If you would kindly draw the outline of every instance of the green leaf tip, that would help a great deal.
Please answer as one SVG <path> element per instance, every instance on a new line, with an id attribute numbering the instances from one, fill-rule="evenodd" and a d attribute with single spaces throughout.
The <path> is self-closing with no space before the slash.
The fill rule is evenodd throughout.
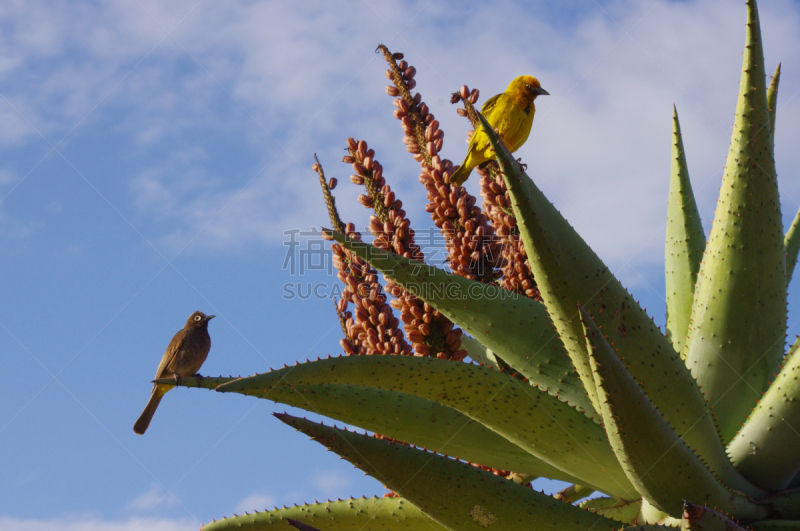
<path id="1" fill-rule="evenodd" d="M 779 197 L 772 147 L 772 132 L 767 101 L 761 37 L 755 1 L 749 0 L 748 5 L 747 37 L 734 127 L 715 216 L 698 277 L 692 309 L 692 317 L 685 360 L 716 414 L 723 442 L 728 443 L 745 421 L 779 367 L 783 354 L 787 313 L 783 234 Z"/>
<path id="2" fill-rule="evenodd" d="M 600 397 L 605 429 L 616 455 L 631 482 L 642 497 L 660 511 L 675 518 L 680 517 L 685 499 L 713 505 L 737 516 L 751 520 L 762 519 L 768 515 L 767 509 L 755 504 L 744 494 L 732 491 L 722 483 L 689 446 L 678 436 L 659 410 L 655 407 L 604 337 L 586 310 L 581 308 L 582 322 L 585 330 L 590 363 Z M 764 494 L 751 486 L 747 489 L 754 494 Z M 738 484 L 746 486 L 746 482 L 740 480 Z"/>
<path id="3" fill-rule="evenodd" d="M 457 460 L 376 438 L 329 427 L 285 414 L 276 414 L 282 421 L 299 430 L 380 481 L 441 524 L 451 529 L 462 531 L 480 531 L 488 528 L 497 531 L 518 531 L 522 529 L 532 529 L 548 531 L 576 531 L 590 528 L 611 531 L 618 527 L 618 522 L 591 513 Z"/>
<path id="4" fill-rule="evenodd" d="M 667 333 L 676 351 L 685 357 L 684 349 L 687 337 L 696 281 L 705 248 L 705 237 L 699 213 L 691 185 L 685 156 L 677 110 L 673 105 L 673 135 L 672 158 L 666 234 L 665 271 L 667 306 Z"/>
<path id="5" fill-rule="evenodd" d="M 599 423 L 599 417 L 586 392 L 558 335 L 554 333 L 554 325 L 544 305 L 537 301 L 503 289 L 496 285 L 477 282 L 395 254 L 382 251 L 362 242 L 349 240 L 333 232 L 332 238 L 414 295 L 438 310 L 486 347 L 493 350 L 504 361 L 542 390 L 575 407 Z"/>
<path id="6" fill-rule="evenodd" d="M 200 388 L 214 390 L 219 386 L 237 379 L 239 377 L 225 377 L 221 376 L 215 377 L 208 377 L 208 376 L 199 378 L 192 376 L 194 377 L 182 377 L 176 380 L 174 377 L 160 378 L 152 381 L 153 383 L 170 385 L 179 387 L 194 388 Z"/>
<path id="7" fill-rule="evenodd" d="M 579 481 L 573 476 L 569 475 L 537 458 L 480 423 L 457 411 L 433 401 L 400 392 L 366 386 L 339 384 L 303 384 L 292 381 L 292 385 L 274 385 L 264 397 L 270 400 L 307 410 L 397 440 L 401 440 L 419 447 L 424 447 L 494 468 L 567 481 Z"/>
<path id="8" fill-rule="evenodd" d="M 449 531 L 446 527 L 442 526 L 430 518 L 405 499 L 392 497 L 390 498 L 355 498 L 289 507 L 224 518 L 204 525 L 201 531 L 217 531 L 235 529 L 242 531 L 262 531 L 266 530 L 289 531 L 297 530 L 289 523 L 290 519 L 308 525 L 312 525 L 324 531 L 354 531 L 367 529 L 377 531 Z"/>
<path id="9" fill-rule="evenodd" d="M 619 497 L 625 492 L 631 492 L 631 487 L 608 442 L 603 428 L 580 412 L 537 388 L 496 370 L 471 364 L 433 358 L 406 356 L 344 356 L 318 360 L 231 382 L 219 388 L 219 392 L 234 392 L 269 399 L 276 386 L 293 386 L 324 383 L 366 386 L 398 392 L 427 399 L 456 410 L 487 427 L 537 458 L 577 479 L 580 483 Z"/>
<path id="10" fill-rule="evenodd" d="M 800 208 L 798 211 L 790 227 L 785 236 L 784 243 L 786 255 L 786 281 L 787 285 L 791 281 L 798 257 L 798 251 L 800 251 Z"/>
<path id="11" fill-rule="evenodd" d="M 800 445 L 800 358 L 798 351 L 800 344 L 799 337 L 790 349 L 784 361 L 784 366 L 727 449 L 732 461 L 743 474 L 756 484 L 772 492 L 780 491 L 787 488 L 794 477 L 800 470 L 800 454 L 797 450 Z"/>
<path id="12" fill-rule="evenodd" d="M 629 370 L 649 398 L 670 421 L 672 428 L 708 465 L 710 469 L 732 483 L 744 483 L 740 475 L 734 471 L 726 455 L 705 399 L 686 365 L 658 327 L 602 261 L 547 199 L 534 182 L 510 160 L 505 168 L 516 173 L 505 176 L 509 194 L 534 277 L 548 311 L 595 409 L 599 409 L 594 377 L 589 364 L 585 336 L 577 306 L 580 301 L 609 337 L 609 341 L 625 360 Z M 502 145 L 492 131 L 486 133 L 496 150 L 503 150 Z M 664 382 L 664 374 L 669 374 L 669 385 Z"/>

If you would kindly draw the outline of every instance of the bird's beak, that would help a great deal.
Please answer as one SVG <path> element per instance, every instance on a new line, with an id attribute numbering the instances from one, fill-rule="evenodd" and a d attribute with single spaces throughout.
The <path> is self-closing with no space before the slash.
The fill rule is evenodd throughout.
<path id="1" fill-rule="evenodd" d="M 540 95 L 551 95 L 546 90 L 540 87 L 534 89 L 533 94 L 537 96 Z"/>
<path id="2" fill-rule="evenodd" d="M 205 320 L 208 321 L 216 317 L 215 315 L 209 315 L 211 316 L 206 316 Z"/>

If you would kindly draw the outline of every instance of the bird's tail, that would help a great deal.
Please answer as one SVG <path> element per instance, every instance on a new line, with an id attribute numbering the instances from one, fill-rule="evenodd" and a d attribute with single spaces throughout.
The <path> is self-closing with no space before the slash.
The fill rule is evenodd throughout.
<path id="1" fill-rule="evenodd" d="M 159 385 L 154 385 L 150 398 L 144 410 L 136 422 L 133 429 L 136 434 L 144 434 L 148 428 L 152 418 L 164 394 L 170 387 L 162 390 Z"/>
<path id="2" fill-rule="evenodd" d="M 467 164 L 463 164 L 450 176 L 450 184 L 461 186 L 467 179 L 471 173 L 472 169 Z"/>

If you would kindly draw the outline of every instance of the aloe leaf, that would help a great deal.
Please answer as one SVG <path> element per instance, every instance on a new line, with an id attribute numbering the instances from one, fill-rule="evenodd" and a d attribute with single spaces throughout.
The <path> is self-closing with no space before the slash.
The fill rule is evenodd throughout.
<path id="1" fill-rule="evenodd" d="M 786 280 L 787 284 L 791 281 L 798 257 L 798 251 L 800 251 L 800 209 L 799 209 L 790 227 L 785 236 L 784 243 L 786 254 Z"/>
<path id="2" fill-rule="evenodd" d="M 594 490 L 592 488 L 577 484 L 573 484 L 558 492 L 554 497 L 555 498 L 568 503 L 575 503 L 593 494 Z"/>
<path id="3" fill-rule="evenodd" d="M 728 446 L 728 453 L 732 461 L 741 472 L 754 483 L 772 492 L 783 490 L 788 487 L 794 476 L 800 472 L 800 407 L 800 355 L 798 349 L 800 342 L 799 337 L 787 354 L 785 365 L 753 411 L 744 426 Z"/>
<path id="4" fill-rule="evenodd" d="M 425 399 L 397 392 L 368 387 L 339 384 L 298 384 L 293 386 L 281 385 L 272 387 L 264 394 L 264 398 L 317 413 L 398 440 L 494 468 L 565 481 L 578 481 L 574 477 L 538 459 L 488 428 L 453 409 Z"/>
<path id="5" fill-rule="evenodd" d="M 681 526 L 681 531 L 747 531 L 747 528 L 741 526 L 737 523 L 729 518 L 707 507 L 698 506 L 687 502 L 685 505 Z"/>
<path id="6" fill-rule="evenodd" d="M 619 357 L 624 358 L 629 370 L 652 402 L 656 405 L 678 435 L 731 487 L 748 492 L 753 489 L 730 464 L 703 396 L 689 371 L 670 343 L 647 315 L 528 177 L 489 127 L 484 126 L 495 153 L 506 153 L 498 159 L 503 169 L 524 243 L 541 293 L 585 385 L 594 388 L 594 380 L 587 382 L 579 363 L 589 364 L 577 304 L 579 300 L 603 328 Z"/>
<path id="7" fill-rule="evenodd" d="M 530 385 L 498 371 L 476 365 L 445 360 L 404 356 L 349 356 L 314 361 L 231 382 L 217 388 L 221 392 L 235 392 L 260 397 L 267 397 L 270 389 L 278 383 L 292 385 L 325 383 L 361 385 L 390 390 L 427 399 L 452 408 L 486 426 L 536 457 L 576 478 L 583 484 L 618 497 L 633 493 L 632 487 L 614 456 L 602 427 L 568 405 Z"/>
<path id="8" fill-rule="evenodd" d="M 516 531 L 528 529 L 561 531 L 595 529 L 612 531 L 617 524 L 612 520 L 598 516 L 460 461 L 368 436 L 328 427 L 284 414 L 275 414 L 280 420 L 299 430 L 383 483 L 441 524 L 453 530 L 466 531 L 490 528 L 497 531 Z"/>
<path id="9" fill-rule="evenodd" d="M 579 507 L 589 510 L 593 512 L 624 523 L 631 524 L 635 523 L 639 514 L 642 503 L 641 500 L 628 501 L 611 498 L 597 498 L 580 503 Z"/>
<path id="10" fill-rule="evenodd" d="M 770 121 L 773 137 L 774 139 L 774 134 L 776 122 L 777 97 L 781 71 L 781 65 L 780 62 L 777 66 L 767 90 L 767 103 L 769 111 Z"/>
<path id="11" fill-rule="evenodd" d="M 700 217 L 690 182 L 677 112 L 673 106 L 673 138 L 672 159 L 666 233 L 665 272 L 667 303 L 667 333 L 677 353 L 682 353 L 686 342 L 696 281 L 705 246 L 705 238 Z"/>
<path id="12" fill-rule="evenodd" d="M 762 503 L 771 507 L 774 513 L 769 516 L 774 519 L 800 520 L 800 489 L 796 489 L 775 494 L 759 499 L 759 503 Z"/>
<path id="13" fill-rule="evenodd" d="M 581 381 L 577 376 L 544 305 L 539 302 L 493 285 L 470 280 L 395 254 L 386 252 L 364 243 L 347 239 L 339 233 L 331 232 L 336 241 L 357 255 L 398 284 L 442 313 L 541 389 L 576 407 L 592 418 L 599 419 L 599 414 L 594 410 Z"/>
<path id="14" fill-rule="evenodd" d="M 745 495 L 730 490 L 721 483 L 694 452 L 681 439 L 650 400 L 625 367 L 601 333 L 585 309 L 582 313 L 590 362 L 599 396 L 605 429 L 617 457 L 635 488 L 653 507 L 674 518 L 681 517 L 684 500 L 712 505 L 736 516 L 752 520 L 767 518 L 767 509 L 751 502 Z"/>
<path id="15" fill-rule="evenodd" d="M 496 356 L 492 351 L 484 346 L 477 340 L 464 334 L 461 339 L 462 341 L 462 346 L 467 352 L 470 358 L 477 363 L 497 370 L 501 370 L 500 365 Z"/>
<path id="16" fill-rule="evenodd" d="M 800 530 L 800 521 L 782 520 L 767 520 L 765 521 L 757 522 L 748 524 L 748 527 L 754 531 L 779 531 Z"/>
<path id="17" fill-rule="evenodd" d="M 285 531 L 293 531 L 293 527 L 287 522 L 289 518 L 303 523 L 315 525 L 326 531 L 360 531 L 368 529 L 372 531 L 448 531 L 448 529 L 434 521 L 409 502 L 401 498 L 364 498 L 333 501 L 291 507 L 220 519 L 202 526 L 202 531 L 214 531 L 236 529 L 244 531 L 256 531 L 270 529 Z"/>
<path id="18" fill-rule="evenodd" d="M 696 287 L 686 358 L 686 362 L 715 412 L 723 441 L 728 443 L 740 428 L 779 368 L 783 354 L 786 322 L 786 285 L 782 223 L 777 182 L 772 151 L 772 130 L 767 102 L 760 30 L 755 0 L 748 0 L 747 40 L 734 129 L 713 224 Z"/>
<path id="19" fill-rule="evenodd" d="M 291 526 L 295 528 L 299 531 L 322 531 L 317 528 L 311 526 L 290 518 L 285 519 Z"/>
<path id="20" fill-rule="evenodd" d="M 196 388 L 202 388 L 210 390 L 214 390 L 220 385 L 239 379 L 240 377 L 228 376 L 230 377 L 217 376 L 219 377 L 183 377 L 176 381 L 174 377 L 161 378 L 153 380 L 153 383 L 162 384 L 171 384 L 179 387 Z"/>

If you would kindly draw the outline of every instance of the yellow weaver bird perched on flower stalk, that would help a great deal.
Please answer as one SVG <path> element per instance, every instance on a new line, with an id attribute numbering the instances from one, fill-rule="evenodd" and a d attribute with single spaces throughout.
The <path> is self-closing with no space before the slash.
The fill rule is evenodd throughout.
<path id="1" fill-rule="evenodd" d="M 531 130 L 535 111 L 534 101 L 538 95 L 550 95 L 541 86 L 539 81 L 534 76 L 519 76 L 510 83 L 505 92 L 491 97 L 482 107 L 481 112 L 500 136 L 508 149 L 512 154 L 525 143 Z M 495 158 L 484 130 L 477 128 L 470 141 L 466 157 L 461 165 L 450 178 L 450 184 L 462 185 L 476 166 Z"/>

